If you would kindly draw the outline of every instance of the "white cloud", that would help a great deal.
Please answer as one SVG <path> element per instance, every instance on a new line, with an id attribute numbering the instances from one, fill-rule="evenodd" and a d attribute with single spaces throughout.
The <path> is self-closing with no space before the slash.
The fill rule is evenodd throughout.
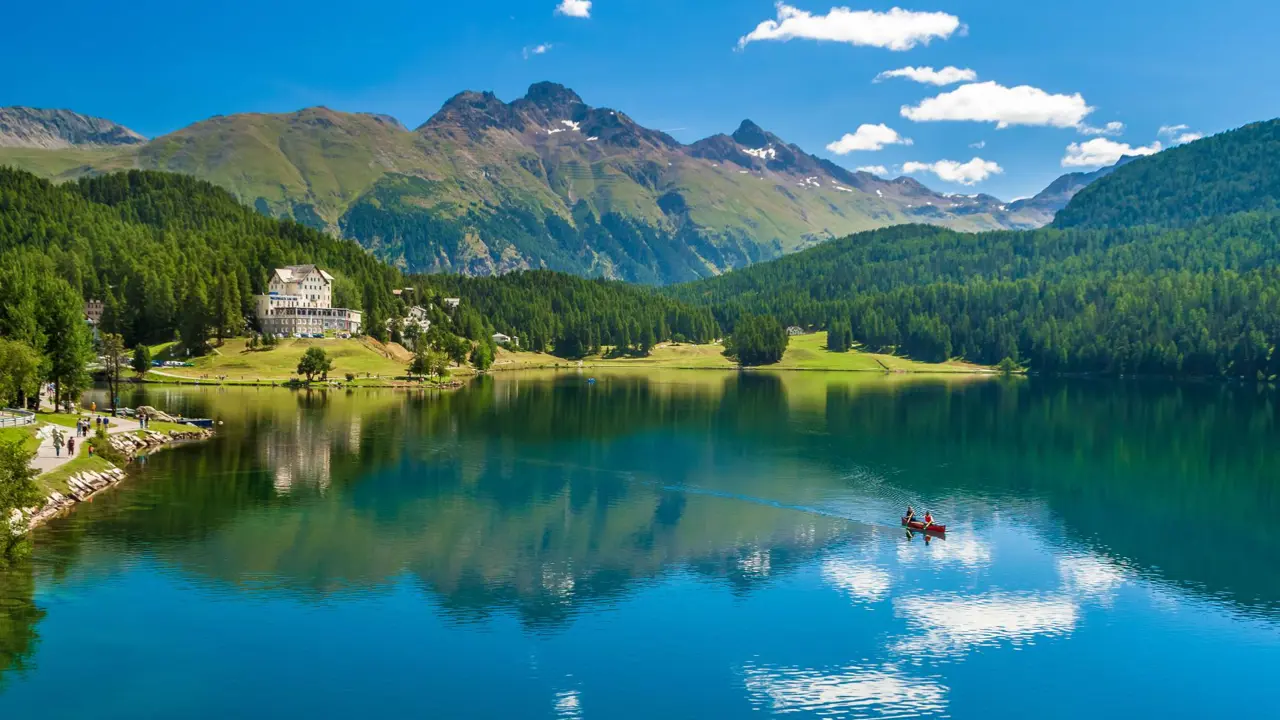
<path id="1" fill-rule="evenodd" d="M 995 161 L 987 161 L 976 157 L 965 163 L 949 160 L 942 160 L 932 163 L 908 162 L 903 165 L 903 172 L 908 173 L 920 173 L 925 172 L 934 174 L 943 181 L 957 183 L 965 185 L 972 185 L 981 182 L 994 174 L 1003 173 L 1003 169 Z"/>
<path id="2" fill-rule="evenodd" d="M 590 0 L 562 0 L 556 8 L 555 12 L 568 17 L 583 18 L 589 18 L 593 2 Z"/>
<path id="3" fill-rule="evenodd" d="M 906 78 L 918 83 L 930 84 L 940 86 L 963 82 L 974 82 L 977 78 L 976 72 L 970 69 L 963 69 L 950 66 L 937 70 L 931 67 L 908 67 L 881 72 L 872 82 L 878 82 L 893 78 Z"/>
<path id="4" fill-rule="evenodd" d="M 861 124 L 854 133 L 847 133 L 840 139 L 829 144 L 826 149 L 836 154 L 843 155 L 856 151 L 877 151 L 888 145 L 900 144 L 905 145 L 911 145 L 913 140 L 901 136 L 894 130 L 883 124 L 874 125 L 868 124 Z"/>
<path id="5" fill-rule="evenodd" d="M 1158 136 L 1166 138 L 1171 145 L 1178 145 L 1194 141 L 1204 137 L 1203 133 L 1191 131 L 1188 125 L 1182 124 L 1177 125 L 1159 127 Z"/>
<path id="6" fill-rule="evenodd" d="M 1080 125 L 1079 130 L 1082 134 L 1091 135 L 1117 136 L 1123 133 L 1126 127 L 1123 122 L 1113 121 L 1100 128 L 1087 125 Z"/>
<path id="7" fill-rule="evenodd" d="M 1155 140 L 1150 146 L 1136 147 L 1104 138 L 1096 138 L 1082 143 L 1072 143 L 1067 147 L 1066 154 L 1061 161 L 1062 167 L 1098 167 L 1114 165 L 1122 156 L 1144 156 L 1154 154 L 1162 150 L 1162 144 Z"/>
<path id="8" fill-rule="evenodd" d="M 902 106 L 901 116 L 917 122 L 938 121 L 961 121 L 994 122 L 1000 128 L 1017 125 L 1068 127 L 1079 127 L 1087 115 L 1093 111 L 1080 94 L 1051 94 L 1041 89 L 1025 85 L 1009 88 L 992 81 L 964 85 L 952 91 L 926 99 L 916 106 Z"/>
<path id="9" fill-rule="evenodd" d="M 523 56 L 526 60 L 535 55 L 542 55 L 551 50 L 554 46 L 548 42 L 523 48 Z"/>
<path id="10" fill-rule="evenodd" d="M 970 148 L 977 149 L 981 149 L 985 148 L 986 144 L 985 140 L 981 140 L 976 142 L 969 145 Z"/>
<path id="11" fill-rule="evenodd" d="M 855 171 L 864 172 L 883 177 L 887 177 L 889 174 L 888 168 L 882 165 L 872 165 L 857 167 Z"/>
<path id="12" fill-rule="evenodd" d="M 845 7 L 834 7 L 825 15 L 815 15 L 788 5 L 783 2 L 777 2 L 777 19 L 762 22 L 751 32 L 739 39 L 739 49 L 752 42 L 770 40 L 785 41 L 797 38 L 848 43 L 853 45 L 878 47 L 898 51 L 908 50 L 919 44 L 927 44 L 934 38 L 947 38 L 963 28 L 958 18 L 943 12 L 914 12 L 895 7 L 886 12 L 855 11 Z"/>

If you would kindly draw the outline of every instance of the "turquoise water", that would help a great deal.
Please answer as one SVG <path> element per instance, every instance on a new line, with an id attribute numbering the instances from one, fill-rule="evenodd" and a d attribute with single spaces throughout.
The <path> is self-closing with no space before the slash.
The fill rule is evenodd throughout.
<path id="1" fill-rule="evenodd" d="M 504 375 L 453 393 L 152 389 L 132 400 L 223 420 L 218 439 L 158 453 L 133 467 L 128 482 L 37 532 L 31 559 L 0 574 L 0 705 L 10 717 L 208 717 L 726 718 L 789 714 L 835 717 L 1219 717 L 1240 713 L 1266 718 L 1280 699 L 1280 529 L 1241 518 L 1280 517 L 1280 409 L 1275 392 L 1237 387 L 1086 382 L 926 380 L 800 373 L 775 376 L 689 372 L 646 375 Z M 931 509 L 950 527 L 946 540 L 910 537 L 895 525 L 906 502 Z"/>

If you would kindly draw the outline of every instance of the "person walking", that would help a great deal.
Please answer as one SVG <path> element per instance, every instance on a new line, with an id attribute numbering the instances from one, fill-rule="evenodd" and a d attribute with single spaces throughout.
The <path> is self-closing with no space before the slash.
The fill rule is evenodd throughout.
<path id="1" fill-rule="evenodd" d="M 75 453 L 75 438 L 68 438 L 67 443 L 68 456 L 74 457 Z"/>
<path id="2" fill-rule="evenodd" d="M 61 457 L 62 441 L 62 433 L 56 430 L 55 430 L 52 435 L 53 446 L 55 450 L 55 457 Z"/>

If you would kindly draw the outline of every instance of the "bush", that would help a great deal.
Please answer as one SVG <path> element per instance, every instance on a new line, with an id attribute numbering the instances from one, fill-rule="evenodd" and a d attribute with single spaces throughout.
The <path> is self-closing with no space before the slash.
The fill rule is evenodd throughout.
<path id="1" fill-rule="evenodd" d="M 123 454 L 110 444 L 106 431 L 100 427 L 95 434 L 87 440 L 92 449 L 94 455 L 103 459 L 115 465 L 121 465 L 125 463 L 127 459 Z"/>
<path id="2" fill-rule="evenodd" d="M 345 378 L 348 383 L 355 381 L 356 377 L 355 373 L 347 372 L 345 374 Z"/>

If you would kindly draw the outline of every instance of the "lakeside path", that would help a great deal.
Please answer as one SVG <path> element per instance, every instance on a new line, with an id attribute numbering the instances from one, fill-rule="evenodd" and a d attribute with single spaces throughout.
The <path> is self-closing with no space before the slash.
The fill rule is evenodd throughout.
<path id="1" fill-rule="evenodd" d="M 40 445 L 35 456 L 29 465 L 42 475 L 56 469 L 87 452 L 88 438 L 76 438 L 75 454 L 66 452 L 65 447 L 60 455 L 55 452 L 52 441 L 52 434 L 42 437 Z M 111 424 L 108 429 L 108 434 L 117 434 L 137 431 L 142 427 L 137 421 L 121 418 L 111 417 Z M 64 433 L 64 444 L 66 435 L 74 436 L 75 429 L 49 423 L 49 427 L 56 426 Z M 93 417 L 88 414 L 83 417 Z"/>

